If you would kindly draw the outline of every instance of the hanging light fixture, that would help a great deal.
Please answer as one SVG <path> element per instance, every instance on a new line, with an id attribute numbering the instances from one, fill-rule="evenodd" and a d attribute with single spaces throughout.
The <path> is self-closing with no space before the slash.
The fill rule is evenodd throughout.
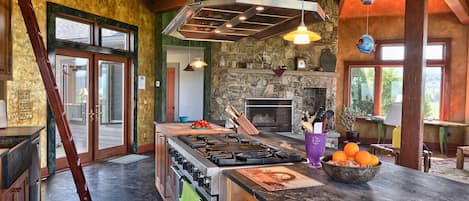
<path id="1" fill-rule="evenodd" d="M 192 63 L 188 63 L 187 66 L 182 70 L 187 71 L 194 71 L 194 69 L 191 64 Z M 190 51 L 191 42 L 189 41 L 188 56 L 188 61 L 192 60 L 191 59 L 191 49 Z"/>
<path id="2" fill-rule="evenodd" d="M 189 65 L 196 68 L 201 68 L 207 66 L 208 64 L 202 60 L 203 59 L 199 57 L 195 57 L 191 64 Z"/>
<path id="3" fill-rule="evenodd" d="M 283 39 L 289 41 L 293 41 L 293 43 L 299 45 L 306 44 L 310 44 L 310 42 L 320 40 L 321 36 L 318 34 L 314 32 L 310 31 L 307 30 L 307 28 L 304 23 L 304 0 L 302 2 L 302 3 L 301 24 L 298 26 L 297 30 L 287 33 L 289 34 L 284 35 Z"/>

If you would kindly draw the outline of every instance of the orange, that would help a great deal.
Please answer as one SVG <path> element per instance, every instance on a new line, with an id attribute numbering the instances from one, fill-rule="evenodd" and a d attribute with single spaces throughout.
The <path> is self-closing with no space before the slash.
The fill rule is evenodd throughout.
<path id="1" fill-rule="evenodd" d="M 366 167 L 366 165 L 368 165 L 372 159 L 372 158 L 371 154 L 367 151 L 359 151 L 359 152 L 355 154 L 355 161 L 359 163 L 361 167 Z"/>
<path id="2" fill-rule="evenodd" d="M 371 158 L 372 158 L 368 164 L 372 166 L 375 166 L 379 164 L 379 160 L 377 156 L 372 154 L 371 153 Z"/>
<path id="3" fill-rule="evenodd" d="M 332 156 L 332 160 L 335 161 L 347 160 L 347 157 L 344 151 L 338 151 L 334 152 Z"/>
<path id="4" fill-rule="evenodd" d="M 355 161 L 354 156 L 347 156 L 347 160 L 351 160 L 354 161 L 354 159 Z"/>
<path id="5" fill-rule="evenodd" d="M 352 143 L 347 143 L 344 148 L 344 150 L 345 154 L 349 157 L 354 157 L 355 155 L 359 150 L 359 146 L 355 143 L 351 142 Z"/>

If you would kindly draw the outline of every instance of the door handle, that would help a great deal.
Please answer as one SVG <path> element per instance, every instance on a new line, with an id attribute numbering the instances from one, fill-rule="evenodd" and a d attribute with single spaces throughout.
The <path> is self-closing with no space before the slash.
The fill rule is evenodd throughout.
<path id="1" fill-rule="evenodd" d="M 92 112 L 88 113 L 88 114 L 90 121 L 94 121 L 94 118 L 96 114 L 93 112 Z"/>

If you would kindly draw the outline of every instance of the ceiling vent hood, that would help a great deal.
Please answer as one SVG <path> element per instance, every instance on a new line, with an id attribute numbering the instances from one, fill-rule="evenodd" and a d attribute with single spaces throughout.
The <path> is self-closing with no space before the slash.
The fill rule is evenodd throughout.
<path id="1" fill-rule="evenodd" d="M 169 35 L 180 39 L 187 40 L 230 42 L 234 42 L 246 37 L 252 37 L 256 39 L 261 40 L 296 29 L 300 23 L 301 19 L 301 15 L 302 1 L 296 0 L 207 0 L 193 3 L 186 5 L 168 25 L 163 31 L 163 34 Z M 325 18 L 325 13 L 317 2 L 304 1 L 305 17 L 307 23 L 323 22 Z"/>

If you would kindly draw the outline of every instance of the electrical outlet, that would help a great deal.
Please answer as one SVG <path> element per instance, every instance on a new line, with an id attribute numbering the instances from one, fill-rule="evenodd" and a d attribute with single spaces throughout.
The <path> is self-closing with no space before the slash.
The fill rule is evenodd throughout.
<path id="1" fill-rule="evenodd" d="M 155 87 L 159 88 L 160 86 L 160 81 L 155 81 Z"/>

